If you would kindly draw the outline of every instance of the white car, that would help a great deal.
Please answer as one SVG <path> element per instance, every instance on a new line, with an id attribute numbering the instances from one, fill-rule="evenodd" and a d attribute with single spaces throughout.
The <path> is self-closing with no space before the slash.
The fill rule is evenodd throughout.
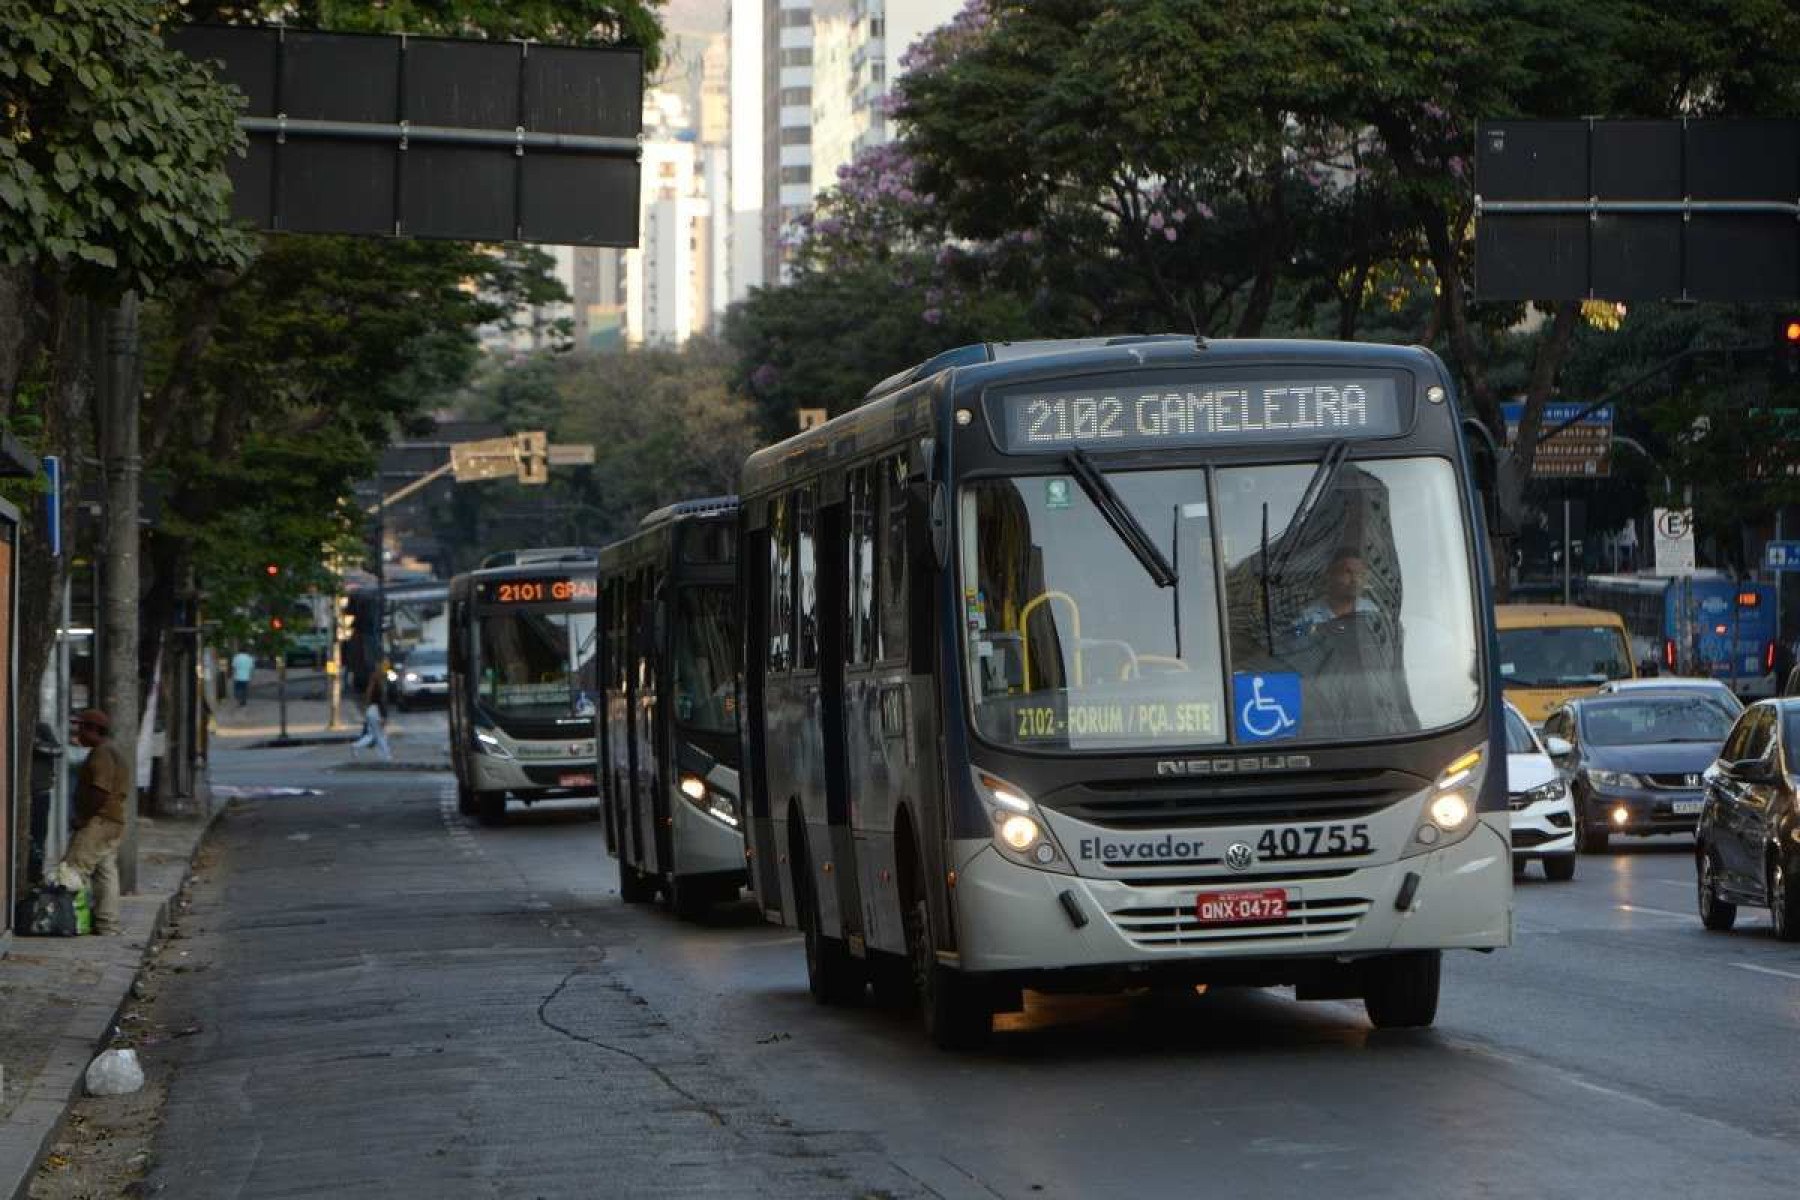
<path id="1" fill-rule="evenodd" d="M 1599 687 L 1598 694 L 1637 693 L 1647 691 L 1675 691 L 1687 694 L 1697 693 L 1716 698 L 1733 717 L 1745 710 L 1744 702 L 1723 682 L 1717 679 L 1700 677 L 1651 676 L 1637 679 L 1608 681 Z"/>
<path id="2" fill-rule="evenodd" d="M 1515 878 L 1522 876 L 1530 860 L 1540 860 L 1547 880 L 1562 882 L 1573 879 L 1576 857 L 1574 805 L 1566 783 L 1545 748 L 1518 710 L 1509 703 L 1505 705 L 1508 788 Z"/>
<path id="3" fill-rule="evenodd" d="M 419 646 L 407 654 L 403 662 L 389 674 L 391 693 L 396 704 L 402 711 L 432 703 L 442 703 L 448 700 L 449 682 L 446 648 L 441 646 Z"/>

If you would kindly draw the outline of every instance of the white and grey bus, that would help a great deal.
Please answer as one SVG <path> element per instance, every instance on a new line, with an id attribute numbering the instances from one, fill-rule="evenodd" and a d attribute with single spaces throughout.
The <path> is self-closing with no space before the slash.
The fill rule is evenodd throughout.
<path id="1" fill-rule="evenodd" d="M 525 802 L 597 795 L 593 726 L 597 689 L 594 557 L 591 551 L 571 551 L 524 565 L 485 568 L 458 576 L 451 582 L 448 633 L 450 742 L 460 810 L 489 825 L 504 822 L 508 797 Z"/>
<path id="2" fill-rule="evenodd" d="M 739 793 L 738 674 L 740 656 L 736 607 L 736 505 L 734 497 L 676 503 L 645 516 L 637 533 L 600 551 L 598 572 L 601 700 L 595 716 L 603 816 L 609 852 L 618 859 L 622 899 L 644 903 L 663 890 L 679 916 L 697 918 L 714 902 L 737 898 L 746 876 Z"/>
<path id="3" fill-rule="evenodd" d="M 1435 1019 L 1442 950 L 1505 947 L 1511 936 L 1511 859 L 1483 519 L 1447 371 L 1427 350 L 1357 344 L 1143 338 L 963 347 L 880 384 L 857 409 L 752 456 L 742 473 L 740 549 L 745 650 L 744 776 L 753 886 L 767 917 L 804 930 L 810 987 L 822 1002 L 860 998 L 866 986 L 918 1001 L 933 1040 L 959 1046 L 987 1037 L 994 1013 L 1019 1008 L 1024 992 L 1206 985 L 1294 986 L 1300 998 L 1361 998 L 1375 1026 L 1419 1026 Z"/>

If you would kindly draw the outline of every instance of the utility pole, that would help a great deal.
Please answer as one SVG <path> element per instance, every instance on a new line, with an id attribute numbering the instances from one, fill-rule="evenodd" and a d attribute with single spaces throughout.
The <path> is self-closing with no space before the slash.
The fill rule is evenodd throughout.
<path id="1" fill-rule="evenodd" d="M 127 293 L 104 319 L 103 365 L 99 403 L 99 447 L 105 483 L 104 554 L 104 653 L 101 691 L 111 724 L 111 738 L 127 764 L 126 830 L 117 854 L 121 892 L 137 891 L 137 762 L 139 711 L 139 521 L 141 464 L 139 443 L 138 330 L 139 305 L 136 293 Z"/>

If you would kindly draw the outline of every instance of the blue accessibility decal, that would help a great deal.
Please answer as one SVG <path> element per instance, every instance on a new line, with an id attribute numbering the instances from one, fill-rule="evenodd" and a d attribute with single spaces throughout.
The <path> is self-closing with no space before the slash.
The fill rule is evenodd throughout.
<path id="1" fill-rule="evenodd" d="M 1263 741 L 1298 736 L 1301 716 L 1301 676 L 1291 672 L 1237 672 L 1233 678 L 1235 730 L 1239 742 Z"/>

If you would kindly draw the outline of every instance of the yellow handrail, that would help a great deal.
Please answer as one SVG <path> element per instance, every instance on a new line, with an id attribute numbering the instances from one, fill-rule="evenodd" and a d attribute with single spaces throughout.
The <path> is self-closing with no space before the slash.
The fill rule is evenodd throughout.
<path id="1" fill-rule="evenodd" d="M 1080 613 L 1078 604 L 1071 595 L 1062 591 L 1053 590 L 1042 593 L 1025 604 L 1021 611 L 1019 627 L 1022 637 L 1022 670 L 1024 690 L 1028 695 L 1032 690 L 1031 663 L 1029 624 L 1030 616 L 1038 606 L 1054 600 L 1064 601 L 1069 606 L 1071 614 L 1071 635 L 1076 639 L 1077 653 L 1073 656 L 1074 682 L 1078 688 L 1082 683 L 1080 655 L 1078 651 L 1080 635 Z"/>

